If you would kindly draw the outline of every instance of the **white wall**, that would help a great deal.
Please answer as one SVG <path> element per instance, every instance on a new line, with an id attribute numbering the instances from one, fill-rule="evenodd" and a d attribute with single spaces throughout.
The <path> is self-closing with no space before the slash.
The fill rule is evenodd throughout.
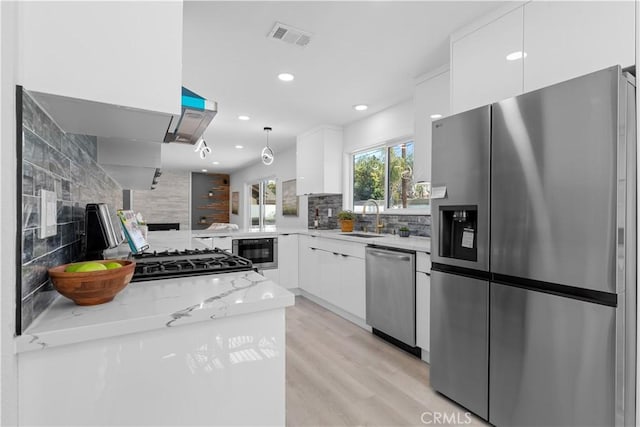
<path id="1" fill-rule="evenodd" d="M 351 176 L 351 153 L 398 138 L 414 135 L 414 127 L 415 115 L 413 98 L 412 98 L 377 113 L 346 125 L 343 128 L 343 209 L 350 209 L 350 203 L 352 199 Z"/>
<path id="2" fill-rule="evenodd" d="M 15 310 L 16 284 L 15 266 L 17 265 L 15 246 L 17 225 L 16 206 L 16 155 L 14 147 L 16 143 L 15 87 L 17 80 L 17 72 L 18 39 L 16 23 L 18 19 L 18 2 L 4 2 L 0 3 L 0 159 L 0 202 L 3 207 L 0 212 L 0 294 L 0 425 L 17 425 L 17 359 L 14 353 Z"/>
<path id="3" fill-rule="evenodd" d="M 363 119 L 356 121 L 344 126 L 343 131 L 343 152 L 350 153 L 397 138 L 414 134 L 414 106 L 413 99 L 409 99 Z"/>
<path id="4" fill-rule="evenodd" d="M 238 215 L 230 214 L 230 222 L 238 225 L 240 228 L 249 227 L 250 217 L 249 213 L 248 196 L 246 190 L 247 184 L 256 183 L 259 179 L 270 178 L 276 178 L 277 182 L 276 193 L 276 226 L 279 228 L 307 228 L 307 196 L 300 196 L 299 201 L 299 209 L 297 217 L 289 216 L 282 216 L 282 182 L 296 178 L 296 149 L 294 147 L 285 151 L 275 153 L 275 159 L 272 165 L 266 166 L 259 161 L 256 163 L 234 173 L 230 177 L 230 182 L 231 192 L 239 191 L 239 208 Z"/>
<path id="5" fill-rule="evenodd" d="M 131 203 L 131 209 L 136 212 L 140 212 L 147 223 L 180 223 L 181 230 L 191 230 L 191 172 L 187 171 L 177 171 L 163 170 L 162 174 L 158 179 L 158 183 L 154 190 L 132 190 Z"/>

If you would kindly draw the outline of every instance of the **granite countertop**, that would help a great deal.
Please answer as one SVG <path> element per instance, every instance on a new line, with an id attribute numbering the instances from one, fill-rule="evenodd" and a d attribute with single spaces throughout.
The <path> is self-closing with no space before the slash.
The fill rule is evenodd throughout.
<path id="1" fill-rule="evenodd" d="M 43 349 L 69 344 L 209 320 L 218 318 L 286 307 L 294 304 L 294 295 L 274 282 L 253 271 L 247 271 L 138 282 L 131 283 L 109 303 L 92 306 L 80 306 L 60 295 L 50 307 L 35 320 L 24 333 L 15 340 L 17 352 Z M 208 248 L 198 239 L 193 239 L 190 231 L 166 232 L 149 232 L 150 250 Z M 126 243 L 106 253 L 107 257 L 126 258 L 130 252 Z"/>
<path id="2" fill-rule="evenodd" d="M 169 233 L 162 236 L 162 240 L 170 239 L 181 240 L 184 245 L 190 245 L 192 240 L 196 241 L 203 238 L 220 237 L 235 237 L 239 238 L 250 237 L 273 237 L 285 234 L 292 234 L 309 235 L 340 240 L 391 247 L 410 250 L 421 251 L 430 253 L 431 238 L 427 237 L 416 236 L 402 237 L 397 235 L 385 234 L 364 233 L 360 232 L 344 233 L 337 229 L 327 230 L 305 229 L 273 228 L 264 231 L 254 230 L 244 230 L 217 232 L 205 231 L 175 231 L 149 232 L 149 242 L 153 245 L 155 237 L 161 235 L 155 233 Z M 371 237 L 365 238 L 356 236 L 359 234 L 364 234 L 376 237 Z"/>
<path id="3" fill-rule="evenodd" d="M 354 242 L 377 245 L 409 250 L 420 251 L 430 253 L 431 238 L 427 237 L 413 236 L 405 237 L 401 237 L 397 235 L 354 232 L 352 233 L 344 233 L 340 230 L 306 230 L 303 234 L 321 237 Z M 357 234 L 371 236 L 373 237 L 357 237 Z"/>
<path id="4" fill-rule="evenodd" d="M 131 283 L 109 303 L 92 306 L 79 306 L 61 295 L 21 336 L 16 338 L 16 351 L 23 352 L 139 332 L 187 324 L 219 318 L 285 307 L 294 304 L 294 295 L 270 280 L 253 271 L 238 272 Z"/>

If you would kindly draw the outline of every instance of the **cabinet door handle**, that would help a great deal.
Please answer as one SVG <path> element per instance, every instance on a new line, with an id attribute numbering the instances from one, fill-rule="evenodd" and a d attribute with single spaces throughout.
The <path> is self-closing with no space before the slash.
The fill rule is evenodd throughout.
<path id="1" fill-rule="evenodd" d="M 345 254 L 340 254 L 341 256 L 347 258 L 345 257 L 349 257 L 349 255 Z"/>
<path id="2" fill-rule="evenodd" d="M 333 255 L 337 255 L 335 256 L 340 255 L 339 253 L 335 252 L 333 252 Z"/>
<path id="3" fill-rule="evenodd" d="M 311 247 L 310 248 L 310 249 L 315 251 L 316 249 L 317 251 L 317 248 Z"/>
<path id="4" fill-rule="evenodd" d="M 291 234 L 285 233 L 279 235 L 283 236 L 288 236 Z"/>

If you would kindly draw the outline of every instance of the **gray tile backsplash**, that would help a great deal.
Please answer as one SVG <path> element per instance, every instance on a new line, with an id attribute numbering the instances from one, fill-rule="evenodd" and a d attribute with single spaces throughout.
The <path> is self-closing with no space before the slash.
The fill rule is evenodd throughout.
<path id="1" fill-rule="evenodd" d="M 313 228 L 316 212 L 318 212 L 318 220 L 319 224 L 318 228 L 323 229 L 332 229 L 339 228 L 339 224 L 337 220 L 337 214 L 342 208 L 342 194 L 330 194 L 326 195 L 308 195 L 308 228 Z M 332 209 L 332 216 L 328 217 L 328 209 Z"/>
<path id="2" fill-rule="evenodd" d="M 308 228 L 313 228 L 316 211 L 318 209 L 319 224 L 319 228 L 324 229 L 336 229 L 340 227 L 336 215 L 342 208 L 342 194 L 331 194 L 329 195 L 312 195 L 308 196 Z M 405 226 L 409 228 L 411 235 L 429 237 L 431 236 L 431 215 L 403 215 L 383 214 L 379 217 L 384 226 L 381 233 L 397 234 L 397 230 L 401 227 Z M 354 226 L 354 231 L 362 231 L 366 228 L 367 231 L 371 232 L 375 231 L 375 214 L 368 214 L 364 215 L 357 214 Z M 332 208 L 332 217 L 328 218 L 328 209 Z"/>
<path id="3" fill-rule="evenodd" d="M 401 215 L 385 214 L 380 216 L 380 220 L 383 224 L 382 233 L 397 234 L 400 227 L 409 227 L 410 235 L 427 237 L 431 236 L 431 215 Z M 371 232 L 375 231 L 375 214 L 366 214 L 365 216 L 357 215 L 354 227 L 354 231 L 361 231 L 366 227 L 367 231 Z"/>
<path id="4" fill-rule="evenodd" d="M 65 134 L 24 90 L 22 96 L 22 183 L 17 187 L 22 189 L 22 269 L 21 282 L 18 292 L 20 299 L 18 306 L 20 323 L 18 334 L 28 326 L 58 295 L 49 282 L 46 270 L 50 267 L 78 260 L 83 252 L 84 214 L 86 203 L 107 203 L 113 214 L 122 204 L 122 189 L 97 163 L 97 140 L 93 136 Z M 43 239 L 38 238 L 40 193 L 42 189 L 55 191 L 57 196 L 57 235 Z"/>

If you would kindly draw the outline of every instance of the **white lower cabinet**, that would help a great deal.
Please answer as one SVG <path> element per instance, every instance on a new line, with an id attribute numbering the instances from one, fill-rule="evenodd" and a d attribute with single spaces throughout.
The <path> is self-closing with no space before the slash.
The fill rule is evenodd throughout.
<path id="1" fill-rule="evenodd" d="M 337 298 L 341 302 L 335 304 L 361 319 L 365 319 L 366 290 L 365 281 L 365 260 L 348 255 L 341 256 L 340 268 L 341 284 Z"/>
<path id="2" fill-rule="evenodd" d="M 417 252 L 416 255 L 416 345 L 426 352 L 430 352 L 430 292 L 431 288 L 430 283 L 430 271 L 431 267 L 430 254 L 425 252 Z"/>
<path id="3" fill-rule="evenodd" d="M 305 291 L 315 295 L 317 295 L 320 281 L 319 274 L 319 254 L 317 249 L 313 247 L 312 242 L 315 238 L 308 236 L 300 236 L 299 241 L 299 272 L 298 276 L 299 280 L 299 287 Z"/>
<path id="4" fill-rule="evenodd" d="M 317 291 L 317 296 L 335 305 L 339 291 L 340 274 L 337 256 L 332 253 L 318 248 L 317 253 L 319 264 L 319 276 L 320 282 Z"/>
<path id="5" fill-rule="evenodd" d="M 416 345 L 424 350 L 429 351 L 430 347 L 429 343 L 430 339 L 429 329 L 430 327 L 429 319 L 430 311 L 430 276 L 428 273 L 417 271 L 416 274 Z"/>
<path id="6" fill-rule="evenodd" d="M 365 318 L 365 259 L 352 254 L 360 251 L 354 249 L 354 243 L 307 236 L 299 236 L 300 258 L 299 270 L 300 288 L 309 293 L 320 298 L 352 315 L 361 319 Z"/>
<path id="7" fill-rule="evenodd" d="M 299 253 L 298 235 L 294 234 L 283 234 L 278 236 L 278 258 L 279 284 L 286 288 L 297 288 L 299 285 L 298 269 Z"/>

